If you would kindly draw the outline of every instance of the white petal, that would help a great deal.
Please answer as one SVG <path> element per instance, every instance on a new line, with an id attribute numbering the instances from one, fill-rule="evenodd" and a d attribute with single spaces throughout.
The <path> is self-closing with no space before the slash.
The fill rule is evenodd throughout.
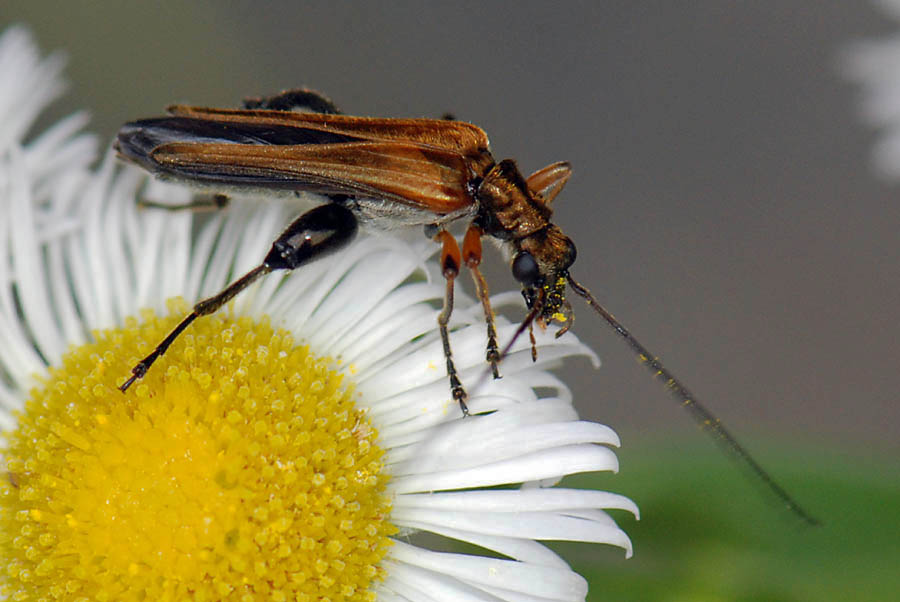
<path id="1" fill-rule="evenodd" d="M 27 388 L 31 375 L 44 372 L 43 362 L 31 343 L 30 326 L 34 317 L 29 308 L 21 303 L 22 292 L 19 288 L 17 280 L 27 266 L 21 266 L 21 260 L 15 259 L 14 252 L 25 250 L 33 254 L 37 243 L 30 216 L 23 218 L 23 205 L 30 205 L 31 199 L 26 175 L 21 167 L 21 160 L 18 152 L 12 149 L 4 156 L 0 156 L 0 193 L 8 200 L 0 206 L 0 275 L 0 339 L 0 358 L 17 386 Z M 39 295 L 33 286 L 26 284 L 26 295 Z M 29 312 L 24 322 L 18 319 L 20 308 Z M 15 219 L 26 219 L 24 223 L 18 224 Z M 9 283 L 17 283 L 16 288 L 11 287 Z M 15 289 L 18 300 L 12 295 Z"/>
<path id="2" fill-rule="evenodd" d="M 439 532 L 441 528 L 454 529 L 471 533 L 510 538 L 516 537 L 537 540 L 575 541 L 611 544 L 631 550 L 630 540 L 609 517 L 601 513 L 594 514 L 589 518 L 539 512 L 497 513 L 483 513 L 416 510 L 395 513 L 394 523 L 399 526 L 413 529 Z"/>
<path id="3" fill-rule="evenodd" d="M 613 431 L 604 425 L 588 422 L 569 422 L 522 425 L 521 417 L 514 412 L 498 412 L 487 416 L 480 416 L 452 423 L 433 430 L 427 444 L 419 445 L 405 457 L 398 450 L 389 456 L 391 472 L 395 475 L 417 474 L 430 471 L 465 468 L 515 458 L 528 453 L 570 445 L 585 443 L 618 444 L 618 438 Z"/>
<path id="4" fill-rule="evenodd" d="M 497 433 L 508 431 L 511 425 L 524 425 L 577 420 L 577 414 L 568 402 L 555 398 L 537 398 L 532 389 L 526 389 L 530 396 L 492 395 L 484 395 L 483 405 L 491 407 L 496 413 L 485 416 L 472 416 L 474 420 L 480 421 L 480 433 L 492 436 L 491 429 L 497 429 Z M 399 461 L 404 458 L 397 450 L 400 446 L 423 442 L 427 445 L 415 453 L 428 454 L 430 449 L 435 449 L 437 453 L 447 436 L 458 435 L 465 436 L 469 432 L 468 419 L 455 425 L 441 425 L 438 430 L 428 430 L 432 425 L 430 416 L 412 418 L 405 422 L 385 426 L 383 419 L 376 420 L 385 445 L 392 450 L 390 459 Z M 434 388 L 443 386 L 442 395 L 446 397 L 456 418 L 462 417 L 456 404 L 450 400 L 446 382 L 434 384 Z M 515 377 L 507 377 L 503 379 L 503 385 L 494 385 L 504 388 L 516 383 L 519 375 Z M 599 438 L 604 442 L 609 437 L 610 444 L 615 444 L 611 438 L 615 435 L 610 431 L 605 431 L 606 435 Z M 454 454 L 460 450 L 453 449 Z"/>
<path id="5" fill-rule="evenodd" d="M 388 558 L 408 565 L 451 576 L 475 588 L 488 587 L 542 597 L 553 600 L 582 601 L 587 594 L 587 585 L 583 578 L 570 570 L 555 567 L 527 564 L 514 561 L 447 553 L 434 552 L 396 541 L 388 551 Z"/>
<path id="6" fill-rule="evenodd" d="M 42 251 L 35 228 L 35 220 L 31 194 L 24 187 L 29 177 L 19 152 L 11 149 L 9 153 L 9 169 L 15 173 L 24 173 L 24 178 L 14 178 L 10 192 L 11 255 L 13 264 L 13 277 L 17 283 L 17 292 L 23 315 L 23 320 L 27 326 L 37 348 L 45 356 L 58 357 L 64 349 L 64 343 L 57 338 L 52 319 L 53 314 L 48 294 L 48 275 L 45 270 L 45 264 L 42 260 Z"/>
<path id="7" fill-rule="evenodd" d="M 615 454 L 606 448 L 593 445 L 576 445 L 526 454 L 519 457 L 465 469 L 440 471 L 424 474 L 417 474 L 393 478 L 389 484 L 389 490 L 395 494 L 495 486 L 519 483 L 531 480 L 548 479 L 561 476 L 561 467 L 565 467 L 565 474 L 609 470 L 615 472 L 619 469 Z"/>
<path id="8" fill-rule="evenodd" d="M 490 595 L 478 588 L 466 584 L 450 576 L 437 572 L 401 563 L 384 560 L 383 564 L 387 570 L 388 575 L 381 587 L 396 593 L 413 602 L 498 602 L 503 599 Z"/>
<path id="9" fill-rule="evenodd" d="M 638 509 L 630 499 L 617 494 L 601 491 L 553 488 L 551 489 L 471 491 L 461 492 L 445 492 L 437 494 L 407 494 L 395 498 L 394 505 L 395 509 L 420 508 L 451 511 L 464 510 L 479 512 L 555 511 L 566 512 L 578 509 L 601 508 L 626 510 L 638 517 Z"/>
<path id="10" fill-rule="evenodd" d="M 395 289 L 383 297 L 359 323 L 356 332 L 349 332 L 339 341 L 335 341 L 335 350 L 344 363 L 352 363 L 355 374 L 364 373 L 372 364 L 402 347 L 409 345 L 411 341 L 434 330 L 437 312 L 428 302 L 438 298 L 441 290 L 435 285 L 423 282 L 409 284 Z"/>
<path id="11" fill-rule="evenodd" d="M 523 562 L 568 569 L 569 565 L 557 554 L 542 544 L 533 540 L 516 537 L 506 537 L 491 535 L 481 532 L 464 531 L 459 529 L 437 525 L 432 525 L 426 530 L 432 533 L 461 542 L 467 542 L 480 547 L 503 555 L 511 559 Z M 412 527 L 410 532 L 424 530 L 418 527 Z M 402 524 L 407 522 L 401 519 Z"/>
<path id="12" fill-rule="evenodd" d="M 60 95 L 65 87 L 59 76 L 66 61 L 62 54 L 56 53 L 44 59 L 41 58 L 29 32 L 22 26 L 11 26 L 0 37 L 0 82 L 7 84 L 0 88 L 0 150 L 5 149 L 16 142 L 22 140 L 35 118 L 46 106 Z"/>

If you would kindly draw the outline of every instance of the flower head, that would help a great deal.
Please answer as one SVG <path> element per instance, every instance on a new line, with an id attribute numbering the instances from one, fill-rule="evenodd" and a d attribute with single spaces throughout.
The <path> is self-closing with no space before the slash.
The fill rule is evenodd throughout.
<path id="1" fill-rule="evenodd" d="M 59 58 L 40 59 L 26 31 L 11 27 L 0 39 L 0 425 L 5 429 L 4 478 L 0 486 L 0 593 L 5 599 L 386 600 L 583 600 L 586 583 L 540 540 L 606 542 L 630 550 L 630 541 L 603 510 L 637 510 L 627 498 L 610 493 L 550 487 L 568 473 L 616 469 L 616 435 L 606 426 L 577 420 L 568 389 L 546 369 L 563 357 L 592 354 L 574 336 L 537 333 L 539 358 L 533 365 L 526 343 L 515 348 L 502 364 L 504 378 L 469 392 L 472 417 L 463 418 L 450 393 L 435 322 L 443 289 L 424 244 L 393 237 L 363 237 L 345 251 L 288 274 L 274 274 L 254 285 L 217 314 L 198 320 L 126 396 L 117 389 L 134 363 L 182 317 L 191 301 L 210 295 L 257 263 L 296 207 L 241 199 L 202 222 L 192 212 L 138 209 L 137 197 L 185 201 L 190 193 L 118 165 L 109 152 L 94 172 L 95 139 L 79 132 L 85 117 L 76 114 L 33 139 L 25 136 L 36 113 L 59 93 Z M 484 370 L 484 336 L 480 304 L 459 303 L 452 322 L 454 353 L 463 379 L 475 383 Z M 422 531 L 481 547 L 486 555 L 439 552 L 412 543 L 407 536 Z M 500 319 L 497 330 L 505 340 L 516 326 Z"/>
<path id="2" fill-rule="evenodd" d="M 862 113 L 865 120 L 874 126 L 883 129 L 879 140 L 873 150 L 873 158 L 876 169 L 884 177 L 894 180 L 900 178 L 900 33 L 885 38 L 860 41 L 848 47 L 843 57 L 843 71 L 848 78 L 857 82 L 862 88 Z M 900 20 L 900 0 L 880 0 L 876 3 L 893 19 Z"/>

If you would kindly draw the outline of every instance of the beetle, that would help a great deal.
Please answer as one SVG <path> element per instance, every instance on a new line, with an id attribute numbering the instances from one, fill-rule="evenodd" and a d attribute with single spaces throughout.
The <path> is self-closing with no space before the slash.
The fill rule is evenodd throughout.
<path id="1" fill-rule="evenodd" d="M 343 115 L 329 98 L 305 88 L 245 101 L 243 109 L 226 109 L 179 105 L 168 106 L 168 116 L 133 121 L 121 126 L 114 145 L 121 157 L 160 177 L 221 190 L 231 188 L 289 192 L 306 191 L 325 195 L 327 201 L 297 217 L 275 241 L 262 263 L 215 295 L 202 301 L 136 366 L 120 388 L 124 392 L 141 377 L 195 319 L 213 313 L 257 279 L 275 270 L 291 270 L 343 248 L 354 238 L 361 224 L 383 229 L 403 225 L 424 225 L 425 234 L 441 245 L 440 268 L 447 284 L 438 323 L 452 396 L 467 416 L 467 395 L 454 365 L 448 330 L 455 280 L 464 266 L 471 272 L 487 325 L 487 360 L 494 378 L 500 378 L 499 363 L 514 341 L 536 323 L 541 329 L 556 321 L 559 337 L 571 327 L 575 315 L 565 293 L 570 288 L 624 339 L 639 359 L 710 435 L 757 476 L 786 507 L 811 525 L 817 522 L 763 469 L 710 411 L 581 284 L 569 272 L 576 258 L 576 246 L 552 220 L 552 203 L 573 173 L 568 162 L 556 162 L 524 178 L 513 160 L 494 161 L 485 132 L 475 125 L 451 119 L 414 119 L 374 118 Z M 480 271 L 482 237 L 494 238 L 510 251 L 512 276 L 519 282 L 528 312 L 509 343 L 500 350 L 484 277 Z M 461 219 L 468 223 L 461 249 L 446 227 Z M 532 332 L 532 356 L 536 354 Z"/>

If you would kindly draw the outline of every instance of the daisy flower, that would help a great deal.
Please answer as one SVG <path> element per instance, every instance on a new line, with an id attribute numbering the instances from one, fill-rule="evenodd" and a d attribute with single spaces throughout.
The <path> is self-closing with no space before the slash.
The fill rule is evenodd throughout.
<path id="1" fill-rule="evenodd" d="M 862 89 L 861 108 L 864 120 L 883 131 L 873 150 L 873 159 L 876 169 L 882 176 L 892 180 L 900 179 L 900 32 L 883 38 L 860 41 L 847 48 L 843 56 L 842 65 L 845 76 L 859 84 Z M 896 21 L 900 21 L 900 0 L 879 0 L 877 3 L 885 13 Z"/>
<path id="2" fill-rule="evenodd" d="M 0 419 L 4 431 L 3 474 L 0 483 L 0 598 L 12 600 L 233 600 L 540 601 L 585 599 L 587 583 L 541 541 L 565 540 L 611 544 L 631 553 L 630 541 L 605 510 L 638 511 L 631 501 L 613 493 L 552 487 L 567 474 L 616 469 L 616 435 L 609 427 L 578 420 L 568 388 L 546 369 L 566 357 L 594 355 L 574 337 L 538 333 L 538 362 L 533 364 L 525 341 L 502 364 L 504 378 L 470 391 L 471 416 L 464 418 L 450 394 L 436 322 L 443 290 L 427 243 L 383 236 L 362 237 L 347 250 L 289 274 L 273 274 L 254 285 L 215 315 L 198 320 L 125 396 L 118 389 L 134 364 L 189 310 L 189 303 L 217 291 L 258 262 L 297 207 L 240 199 L 203 221 L 191 212 L 138 208 L 137 198 L 187 201 L 190 192 L 154 181 L 106 153 L 95 171 L 96 140 L 80 132 L 86 116 L 76 114 L 37 136 L 26 135 L 36 115 L 61 92 L 59 56 L 42 59 L 25 29 L 12 27 L 0 37 Z M 461 299 L 454 314 L 452 341 L 463 380 L 475 384 L 484 372 L 485 331 L 479 304 Z M 469 553 L 438 552 L 416 541 L 422 532 L 469 545 Z M 516 325 L 499 319 L 499 335 L 507 340 Z M 516 297 L 495 296 L 498 305 Z"/>

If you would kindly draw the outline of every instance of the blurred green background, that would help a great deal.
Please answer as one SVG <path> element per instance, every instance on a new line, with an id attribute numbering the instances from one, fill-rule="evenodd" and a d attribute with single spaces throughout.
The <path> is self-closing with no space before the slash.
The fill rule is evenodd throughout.
<path id="1" fill-rule="evenodd" d="M 696 441 L 685 441 L 675 448 L 671 443 L 644 445 L 619 475 L 582 475 L 566 482 L 572 485 L 626 491 L 640 503 L 642 519 L 634 523 L 627 514 L 618 521 L 635 543 L 634 557 L 626 560 L 615 550 L 600 551 L 595 546 L 567 543 L 554 546 L 592 585 L 588 600 L 745 602 L 834 601 L 892 601 L 900 595 L 900 523 L 898 519 L 900 470 L 893 459 L 873 463 L 856 461 L 824 462 L 819 451 L 789 446 L 769 446 L 759 457 L 804 496 L 825 523 L 811 528 L 761 500 L 732 467 L 707 454 Z"/>
<path id="2" fill-rule="evenodd" d="M 585 309 L 577 307 L 576 333 L 599 353 L 605 365 L 595 372 L 585 362 L 561 368 L 584 416 L 612 425 L 622 435 L 621 474 L 581 476 L 576 482 L 624 493 L 640 504 L 642 521 L 619 517 L 634 541 L 635 557 L 626 561 L 617 550 L 566 544 L 565 553 L 592 581 L 591 600 L 900 600 L 898 427 L 900 379 L 896 308 L 900 303 L 898 188 L 875 180 L 867 162 L 873 136 L 857 119 L 857 91 L 842 81 L 836 64 L 847 42 L 890 33 L 898 27 L 866 3 L 823 0 L 673 3 L 668 1 L 389 3 L 317 2 L 53 2 L 6 0 L 0 4 L 0 25 L 21 21 L 32 27 L 43 50 L 66 50 L 70 91 L 47 118 L 89 108 L 93 129 L 108 140 L 125 120 L 154 115 L 174 101 L 233 107 L 243 98 L 303 85 L 324 91 L 349 113 L 390 116 L 438 116 L 448 111 L 487 130 L 497 157 L 515 157 L 526 172 L 565 158 L 577 171 L 556 205 L 557 221 L 579 246 L 574 274 L 713 409 L 782 484 L 825 523 L 811 530 L 769 505 L 642 371 L 626 348 Z M 495 255 L 488 275 L 495 291 L 514 286 L 506 267 Z"/>

